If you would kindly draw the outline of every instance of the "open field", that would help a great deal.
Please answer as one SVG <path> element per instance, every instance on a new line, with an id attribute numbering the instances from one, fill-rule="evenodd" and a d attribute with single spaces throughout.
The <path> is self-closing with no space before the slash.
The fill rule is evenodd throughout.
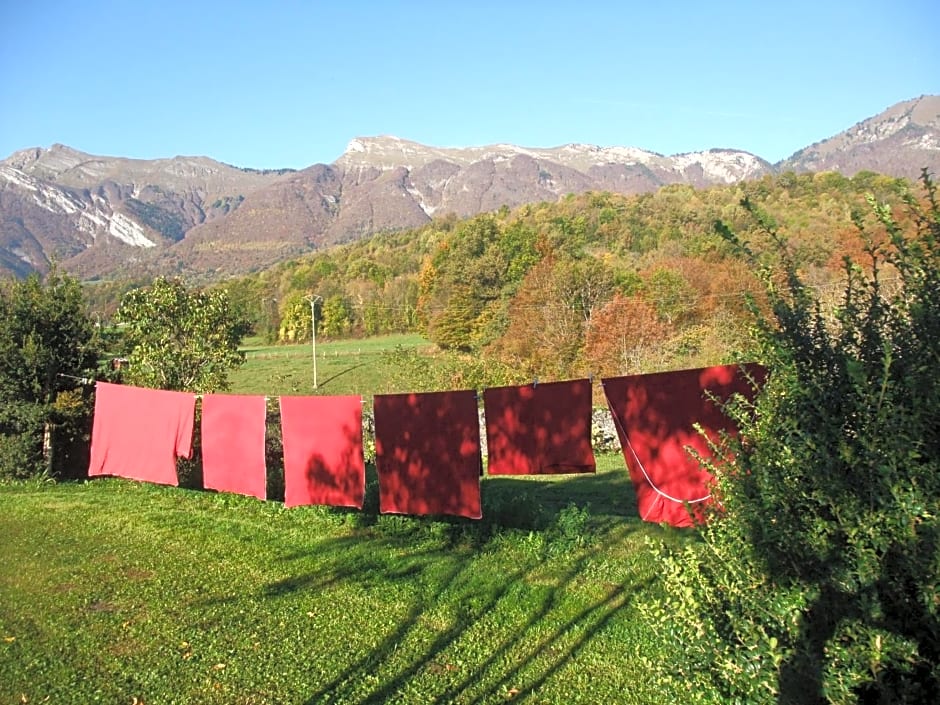
<path id="1" fill-rule="evenodd" d="M 665 659 L 672 645 L 639 619 L 636 605 L 656 595 L 656 567 L 644 540 L 686 541 L 685 534 L 638 521 L 631 486 L 620 456 L 600 456 L 597 476 L 483 479 L 484 519 L 478 522 L 377 515 L 377 483 L 371 468 L 364 511 L 293 507 L 235 496 L 110 480 L 49 485 L 21 484 L 0 487 L 0 692 L 0 702 L 195 703 L 662 703 L 671 698 L 646 684 L 644 661 Z"/>
<path id="2" fill-rule="evenodd" d="M 392 351 L 397 347 L 422 349 L 432 347 L 425 339 L 413 334 L 401 334 L 350 340 L 317 342 L 317 394 L 341 395 L 352 394 L 368 395 L 401 391 L 390 386 L 384 353 Z M 246 394 L 265 394 L 270 396 L 314 393 L 312 347 L 310 343 L 295 345 L 265 345 L 257 339 L 248 339 L 241 349 L 246 353 L 246 363 L 230 374 L 231 392 Z"/>

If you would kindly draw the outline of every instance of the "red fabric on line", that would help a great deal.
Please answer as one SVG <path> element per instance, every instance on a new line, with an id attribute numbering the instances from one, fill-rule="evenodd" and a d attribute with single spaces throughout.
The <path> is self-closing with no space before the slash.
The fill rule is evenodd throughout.
<path id="1" fill-rule="evenodd" d="M 252 396 L 205 394 L 202 401 L 202 417 L 201 421 L 202 441 L 203 480 L 204 488 L 251 496 L 266 499 L 265 439 L 266 404 L 264 396 Z"/>
<path id="2" fill-rule="evenodd" d="M 362 441 L 362 402 L 359 396 L 338 396 L 334 397 L 280 397 L 280 408 L 284 455 L 285 507 L 316 504 L 361 508 L 364 500 L 365 474 Z"/>
<path id="3" fill-rule="evenodd" d="M 489 475 L 515 475 L 585 473 L 595 473 L 596 464 L 591 444 L 592 389 L 590 380 L 585 379 L 523 386 L 488 388 L 483 392 L 487 441 Z"/>
<path id="4" fill-rule="evenodd" d="M 89 476 L 111 475 L 154 483 L 178 486 L 176 463 L 177 457 L 191 457 L 194 420 L 195 395 L 190 393 L 142 388 L 97 382 L 89 470 Z"/>
<path id="5" fill-rule="evenodd" d="M 742 366 L 732 365 L 604 379 L 603 386 L 609 407 L 615 419 L 624 455 L 635 491 L 640 517 L 647 521 L 682 527 L 692 525 L 702 517 L 701 509 L 709 500 L 711 476 L 685 448 L 690 447 L 705 458 L 712 456 L 707 442 L 695 428 L 697 423 L 712 440 L 717 440 L 719 431 L 736 432 L 734 424 L 706 394 L 710 393 L 723 402 L 736 392 L 750 399 L 754 393 L 747 379 L 748 373 L 759 383 L 764 379 L 764 368 L 754 363 Z"/>
<path id="6" fill-rule="evenodd" d="M 478 411 L 475 392 L 471 390 L 414 394 L 377 395 L 374 399 L 376 446 L 376 465 L 379 481 L 381 513 L 445 514 L 481 519 L 480 472 L 481 460 Z"/>

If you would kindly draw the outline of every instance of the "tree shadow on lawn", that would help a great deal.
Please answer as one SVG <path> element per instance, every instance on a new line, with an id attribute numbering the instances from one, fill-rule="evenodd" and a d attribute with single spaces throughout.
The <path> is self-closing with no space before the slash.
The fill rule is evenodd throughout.
<path id="1" fill-rule="evenodd" d="M 501 526 L 534 529 L 544 528 L 545 522 L 552 523 L 567 506 L 589 507 L 592 516 L 628 519 L 639 519 L 636 495 L 628 473 L 624 468 L 591 474 L 567 476 L 530 476 L 526 477 L 490 476 L 483 479 L 482 488 L 484 510 L 483 521 L 488 522 L 487 512 L 498 515 L 494 520 Z M 532 525 L 526 524 L 525 516 L 537 511 L 542 517 L 542 521 Z"/>
<path id="2" fill-rule="evenodd" d="M 302 591 L 311 595 L 352 583 L 358 592 L 393 590 L 407 595 L 407 611 L 394 617 L 389 629 L 375 646 L 355 648 L 352 660 L 334 674 L 310 673 L 317 687 L 306 703 L 382 703 L 406 697 L 416 687 L 437 702 L 482 702 L 533 693 L 573 661 L 633 598 L 649 586 L 650 580 L 627 584 L 596 581 L 585 594 L 585 570 L 593 558 L 623 540 L 624 532 L 610 530 L 630 519 L 639 526 L 633 490 L 627 472 L 616 470 L 572 477 L 486 478 L 483 483 L 483 520 L 476 521 L 455 517 L 411 517 L 378 514 L 377 482 L 370 467 L 364 511 L 321 509 L 343 514 L 357 524 L 354 535 L 326 540 L 322 549 L 336 556 L 312 571 L 303 571 L 265 586 L 264 596 L 277 599 Z M 484 555 L 498 554 L 505 543 L 514 547 L 508 572 L 480 566 Z M 301 563 L 313 554 L 308 549 L 284 554 L 280 560 Z M 528 552 L 518 547 L 534 537 L 534 548 Z M 585 595 L 584 603 L 571 608 L 579 593 Z M 375 617 L 382 617 L 379 603 Z M 573 525 L 563 523 L 574 516 Z"/>
<path id="3" fill-rule="evenodd" d="M 414 520 L 417 524 L 435 522 L 439 531 L 444 531 L 440 524 L 445 524 L 454 541 L 481 545 L 502 529 L 516 529 L 540 531 L 556 524 L 562 512 L 572 505 L 588 511 L 592 528 L 639 520 L 635 493 L 627 470 L 618 467 L 593 474 L 562 476 L 533 476 L 523 477 L 503 476 L 482 478 L 481 489 L 482 517 L 479 521 L 459 517 L 439 516 Z M 383 516 L 396 517 L 379 513 L 379 487 L 378 476 L 373 463 L 367 463 L 365 470 L 365 491 L 362 509 L 320 506 L 314 511 L 331 516 L 337 521 L 364 530 L 376 525 Z"/>
<path id="4" fill-rule="evenodd" d="M 371 557 L 381 553 L 362 545 L 344 551 L 342 579 L 370 584 L 406 581 L 414 590 L 406 613 L 397 617 L 392 627 L 377 645 L 361 650 L 349 664 L 316 686 L 306 703 L 383 703 L 407 697 L 410 688 L 420 689 L 422 699 L 433 697 L 434 701 L 479 703 L 535 692 L 578 656 L 621 610 L 629 607 L 633 596 L 650 586 L 651 578 L 631 585 L 602 584 L 571 613 L 572 588 L 581 581 L 594 552 L 582 550 L 576 559 L 561 562 L 554 570 L 546 571 L 546 555 L 535 555 L 515 563 L 515 569 L 498 575 L 481 575 L 471 550 L 459 555 L 442 547 L 414 551 L 401 558 L 401 548 L 408 540 L 385 540 L 382 550 L 400 556 L 396 565 Z M 319 583 L 312 575 L 309 581 L 294 579 L 290 589 L 316 589 Z"/>

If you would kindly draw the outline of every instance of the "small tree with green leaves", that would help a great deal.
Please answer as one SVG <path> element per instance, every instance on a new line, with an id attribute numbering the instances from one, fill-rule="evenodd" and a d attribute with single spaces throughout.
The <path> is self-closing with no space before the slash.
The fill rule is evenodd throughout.
<path id="1" fill-rule="evenodd" d="M 237 347 L 249 329 L 248 322 L 236 314 L 230 305 L 226 291 L 222 289 L 207 291 L 191 288 L 179 279 L 157 278 L 150 287 L 133 290 L 124 297 L 116 315 L 116 321 L 123 331 L 129 365 L 123 380 L 132 384 L 161 389 L 206 392 L 222 391 L 228 388 L 228 372 L 244 362 L 244 356 Z"/>
<path id="2" fill-rule="evenodd" d="M 8 281 L 0 284 L 0 477 L 27 477 L 47 469 L 48 456 L 44 458 L 43 435 L 54 425 L 78 427 L 84 417 L 81 403 L 57 404 L 59 391 L 76 387 L 76 378 L 92 376 L 96 363 L 94 330 L 86 314 L 81 287 L 77 281 L 54 270 L 43 280 L 34 274 L 22 281 Z"/>
<path id="3" fill-rule="evenodd" d="M 710 469 L 716 478 L 715 494 L 720 500 L 699 544 L 678 553 L 663 552 L 666 598 L 646 610 L 659 629 L 677 644 L 675 664 L 651 664 L 665 687 L 693 702 L 862 703 L 940 703 L 940 348 L 940 215 L 934 183 L 924 172 L 925 202 L 908 197 L 909 219 L 903 228 L 887 208 L 869 199 L 877 228 L 858 220 L 870 260 L 864 269 L 846 260 L 844 297 L 834 316 L 826 316 L 813 291 L 802 282 L 773 224 L 745 202 L 782 253 L 783 278 L 764 268 L 771 309 L 768 316 L 757 315 L 756 340 L 770 376 L 753 407 L 740 402 L 728 408 L 741 426 L 740 440 L 728 441 Z M 760 260 L 723 225 L 721 232 L 758 266 Z"/>

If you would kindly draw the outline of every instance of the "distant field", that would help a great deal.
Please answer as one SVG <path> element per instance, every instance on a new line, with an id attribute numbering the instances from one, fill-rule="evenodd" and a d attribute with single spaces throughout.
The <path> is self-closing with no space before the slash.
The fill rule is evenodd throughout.
<path id="1" fill-rule="evenodd" d="M 393 351 L 398 346 L 405 348 L 431 348 L 431 344 L 419 335 L 405 334 L 383 336 L 354 340 L 317 342 L 317 393 L 332 395 L 364 395 L 408 391 L 394 388 L 388 377 L 388 369 L 382 353 Z M 230 374 L 231 392 L 246 394 L 265 394 L 271 396 L 314 393 L 312 347 L 310 343 L 295 345 L 265 345 L 259 339 L 247 339 L 242 349 L 246 354 L 246 362 L 242 367 Z"/>
<path id="2" fill-rule="evenodd" d="M 646 541 L 685 542 L 690 535 L 639 521 L 632 490 L 621 456 L 602 456 L 597 476 L 483 479 L 483 521 L 378 515 L 375 473 L 370 468 L 366 504 L 362 511 L 311 507 L 285 508 L 278 502 L 109 479 L 51 485 L 22 484 L 0 488 L 0 703 L 113 703 L 253 705 L 283 703 L 348 705 L 436 703 L 482 705 L 510 702 L 532 704 L 661 703 L 681 701 L 682 695 L 658 692 L 647 679 L 648 663 L 667 661 L 676 644 L 638 617 L 638 606 L 657 597 L 657 567 Z"/>

